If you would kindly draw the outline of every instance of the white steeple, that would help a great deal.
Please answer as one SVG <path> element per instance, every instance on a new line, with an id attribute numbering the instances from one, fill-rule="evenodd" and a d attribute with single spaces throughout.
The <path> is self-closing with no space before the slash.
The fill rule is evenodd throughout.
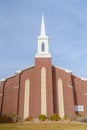
<path id="1" fill-rule="evenodd" d="M 42 19 L 41 28 L 41 32 L 40 36 L 44 37 L 45 35 L 46 37 L 45 29 L 44 16 L 42 13 Z"/>
<path id="2" fill-rule="evenodd" d="M 38 43 L 37 54 L 36 53 L 35 57 L 44 57 L 42 58 L 47 57 L 51 57 L 50 53 L 49 52 L 48 40 L 49 40 L 48 36 L 46 36 L 45 28 L 44 15 L 42 14 L 41 28 L 40 36 L 36 39 L 38 39 Z"/>

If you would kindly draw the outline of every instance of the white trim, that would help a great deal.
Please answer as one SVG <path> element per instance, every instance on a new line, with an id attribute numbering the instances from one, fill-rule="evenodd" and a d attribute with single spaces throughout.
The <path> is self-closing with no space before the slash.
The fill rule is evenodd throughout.
<path id="1" fill-rule="evenodd" d="M 72 85 L 68 85 L 69 88 L 73 88 L 73 86 Z"/>
<path id="2" fill-rule="evenodd" d="M 3 96 L 3 94 L 0 94 L 0 96 Z"/>
<path id="3" fill-rule="evenodd" d="M 63 68 L 58 66 L 53 66 L 64 71 L 68 73 L 72 73 L 72 71 L 68 69 Z"/>
<path id="4" fill-rule="evenodd" d="M 30 69 L 35 66 L 33 65 L 29 67 L 27 67 L 21 70 L 17 70 L 14 74 L 6 77 L 7 78 L 0 79 L 1 83 L 3 80 L 3 82 L 10 78 L 14 77 L 16 74 L 20 74 L 21 72 L 25 70 Z"/>
<path id="5" fill-rule="evenodd" d="M 46 40 L 44 39 L 49 39 L 49 37 L 47 36 L 39 36 L 38 35 L 37 40 L 39 39 Z"/>
<path id="6" fill-rule="evenodd" d="M 14 88 L 17 89 L 15 88 L 19 88 L 19 86 L 15 86 Z"/>
<path id="7" fill-rule="evenodd" d="M 72 72 L 71 70 L 65 69 L 65 72 L 69 73 L 73 73 Z"/>
<path id="8" fill-rule="evenodd" d="M 15 74 L 19 74 L 23 71 L 21 70 L 19 70 L 15 72 Z"/>
<path id="9" fill-rule="evenodd" d="M 81 80 L 86 81 L 87 81 L 87 78 L 81 77 Z"/>
<path id="10" fill-rule="evenodd" d="M 15 77 L 15 74 L 14 74 L 12 75 L 11 75 L 6 78 L 5 78 L 4 82 L 5 81 L 10 78 Z"/>
<path id="11" fill-rule="evenodd" d="M 39 57 L 43 58 L 47 58 L 51 57 L 51 54 L 37 54 L 36 53 L 35 58 L 41 58 Z"/>
<path id="12" fill-rule="evenodd" d="M 22 73 L 20 72 L 24 71 L 28 69 L 30 69 L 35 66 L 33 65 L 28 67 L 21 69 L 23 70 L 18 70 L 14 73 Z"/>
<path id="13" fill-rule="evenodd" d="M 72 71 L 68 69 L 63 68 L 58 66 L 54 66 L 53 64 L 53 66 L 62 70 L 68 73 L 72 73 Z M 81 79 L 81 80 L 86 81 L 87 81 L 87 78 L 79 76 L 79 75 L 72 74 L 72 76 L 74 76 Z"/>
<path id="14" fill-rule="evenodd" d="M 74 74 L 72 75 L 84 81 L 87 81 L 87 78 L 79 76 L 80 75 L 74 75 Z"/>
<path id="15" fill-rule="evenodd" d="M 87 93 L 82 94 L 85 96 L 87 96 Z"/>
<path id="16" fill-rule="evenodd" d="M 2 82 L 6 81 L 6 78 L 2 78 L 4 79 L 0 79 L 1 82 L 4 81 Z"/>

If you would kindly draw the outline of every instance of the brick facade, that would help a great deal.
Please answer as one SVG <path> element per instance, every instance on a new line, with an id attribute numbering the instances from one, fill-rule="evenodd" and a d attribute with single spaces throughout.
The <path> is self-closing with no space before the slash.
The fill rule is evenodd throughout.
<path id="1" fill-rule="evenodd" d="M 63 84 L 63 89 L 64 107 L 64 113 L 69 115 L 80 114 L 87 114 L 87 102 L 86 104 L 87 98 L 87 80 L 82 79 L 79 77 L 72 75 L 72 73 L 66 70 L 59 67 L 53 66 L 51 62 L 51 58 L 35 58 L 35 66 L 33 66 L 29 68 L 23 70 L 19 73 L 17 73 L 13 76 L 6 79 L 4 80 L 6 81 L 0 81 L 0 113 L 2 114 L 6 113 L 11 114 L 16 114 L 23 118 L 24 112 L 24 96 L 25 82 L 28 78 L 30 82 L 30 95 L 29 112 L 29 116 L 36 118 L 41 114 L 41 68 L 44 67 L 46 68 L 46 85 L 47 109 L 47 116 L 49 116 L 53 113 L 59 113 L 58 106 L 58 93 L 57 89 L 58 85 L 58 79 L 61 79 Z M 74 107 L 80 105 L 84 107 L 84 111 L 75 111 Z"/>

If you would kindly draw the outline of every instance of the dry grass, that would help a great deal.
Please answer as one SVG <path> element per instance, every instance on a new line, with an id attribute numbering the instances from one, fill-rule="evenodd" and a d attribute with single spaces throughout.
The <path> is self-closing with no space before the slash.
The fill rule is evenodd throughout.
<path id="1" fill-rule="evenodd" d="M 53 122 L 55 123 L 23 123 L 9 124 L 0 124 L 0 130 L 87 130 L 87 124 L 83 123 L 57 123 Z"/>

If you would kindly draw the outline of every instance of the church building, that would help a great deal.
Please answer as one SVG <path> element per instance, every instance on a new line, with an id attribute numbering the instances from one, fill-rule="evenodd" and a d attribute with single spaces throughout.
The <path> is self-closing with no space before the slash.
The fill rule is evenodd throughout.
<path id="1" fill-rule="evenodd" d="M 41 32 L 37 39 L 37 52 L 35 55 L 35 65 L 25 69 L 17 71 L 14 75 L 0 80 L 0 114 L 2 115 L 6 113 L 9 114 L 16 114 L 23 119 L 27 118 L 27 117 L 31 116 L 34 118 L 38 118 L 39 114 L 44 114 L 48 117 L 54 113 L 57 113 L 62 119 L 66 114 L 69 115 L 73 115 L 78 114 L 87 115 L 87 79 L 82 77 L 74 76 L 70 70 L 59 67 L 52 64 L 52 59 L 51 55 L 49 51 L 49 38 L 46 34 L 45 29 L 44 17 L 42 14 Z"/>

